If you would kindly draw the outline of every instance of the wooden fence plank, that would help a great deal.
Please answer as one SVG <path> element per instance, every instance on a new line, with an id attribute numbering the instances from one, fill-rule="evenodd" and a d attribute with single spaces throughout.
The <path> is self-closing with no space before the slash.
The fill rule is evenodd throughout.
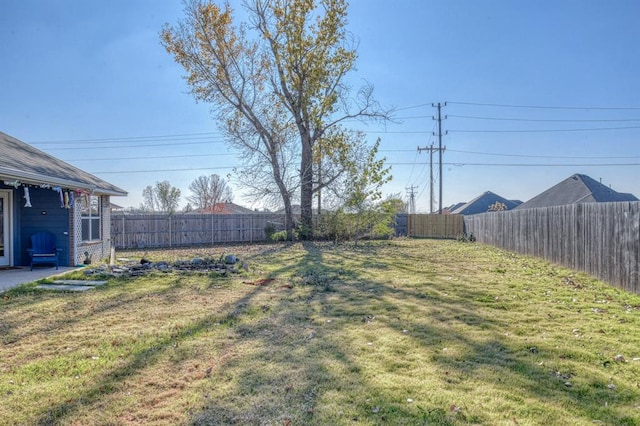
<path id="1" fill-rule="evenodd" d="M 284 215 L 257 213 L 255 214 L 229 215 L 209 214 L 202 215 L 192 214 L 182 214 L 169 216 L 156 214 L 111 214 L 111 234 L 116 248 L 144 248 L 201 245 L 219 243 L 266 241 L 265 229 L 268 223 L 275 225 L 277 231 L 285 228 L 279 224 L 284 224 Z"/>
<path id="2" fill-rule="evenodd" d="M 425 238 L 445 238 L 452 239 L 462 236 L 464 232 L 464 220 L 462 215 L 410 214 L 408 216 L 408 235 L 412 237 Z"/>
<path id="3" fill-rule="evenodd" d="M 590 203 L 523 210 L 486 213 L 464 217 L 464 227 L 467 233 L 473 233 L 479 241 L 521 253 L 544 258 L 572 269 L 586 272 L 612 285 L 628 291 L 640 294 L 640 202 L 620 202 L 618 203 Z"/>

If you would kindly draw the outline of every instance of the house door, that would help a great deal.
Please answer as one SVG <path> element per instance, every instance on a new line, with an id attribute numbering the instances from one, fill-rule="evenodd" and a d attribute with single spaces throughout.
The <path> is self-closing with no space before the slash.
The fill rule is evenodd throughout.
<path id="1" fill-rule="evenodd" d="M 10 198 L 10 193 L 7 191 L 0 191 L 0 266 L 6 266 L 10 265 L 11 253 L 11 249 L 10 245 L 11 241 L 10 236 L 10 215 L 11 209 L 9 204 Z"/>

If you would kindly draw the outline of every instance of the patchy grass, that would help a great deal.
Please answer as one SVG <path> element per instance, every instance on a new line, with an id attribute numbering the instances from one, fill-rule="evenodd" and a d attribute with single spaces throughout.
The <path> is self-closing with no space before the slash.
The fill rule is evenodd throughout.
<path id="1" fill-rule="evenodd" d="M 141 278 L 111 279 L 107 285 L 83 294 L 42 292 L 29 285 L 2 294 L 0 312 L 0 424 L 68 425 L 145 424 L 217 424 L 342 425 L 489 424 L 494 425 L 581 424 L 640 425 L 640 297 L 618 291 L 586 276 L 547 263 L 478 244 L 424 240 L 397 240 L 358 247 L 313 243 L 244 246 L 167 252 L 117 253 L 121 257 L 163 260 L 234 253 L 251 264 L 246 276 L 227 278 L 195 273 L 156 273 Z"/>

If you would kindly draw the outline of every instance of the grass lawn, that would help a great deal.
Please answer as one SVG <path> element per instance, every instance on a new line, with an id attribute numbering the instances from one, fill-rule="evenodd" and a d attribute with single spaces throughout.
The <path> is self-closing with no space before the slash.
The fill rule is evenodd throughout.
<path id="1" fill-rule="evenodd" d="M 0 295 L 0 424 L 67 425 L 211 425 L 374 425 L 471 424 L 494 425 L 640 425 L 640 297 L 623 293 L 589 277 L 537 260 L 475 243 L 402 239 L 359 246 L 312 243 L 244 246 L 142 253 L 117 253 L 135 259 L 169 260 L 234 253 L 250 265 L 249 272 L 230 278 L 196 272 L 156 273 L 143 277 L 110 279 L 107 285 L 85 293 L 44 292 L 27 285 Z"/>

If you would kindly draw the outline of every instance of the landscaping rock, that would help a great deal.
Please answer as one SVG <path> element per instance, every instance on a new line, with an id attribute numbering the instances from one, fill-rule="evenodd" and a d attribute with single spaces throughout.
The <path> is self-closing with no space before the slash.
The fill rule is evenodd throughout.
<path id="1" fill-rule="evenodd" d="M 240 273 L 239 268 L 232 266 L 240 261 L 235 255 L 228 255 L 216 260 L 201 258 L 194 258 L 190 260 L 177 261 L 172 264 L 166 261 L 153 262 L 144 258 L 138 262 L 134 261 L 129 261 L 125 264 L 112 267 L 105 265 L 85 269 L 84 274 L 88 276 L 95 275 L 103 275 L 115 277 L 135 277 L 156 271 L 166 272 L 177 271 L 188 271 L 209 273 L 213 273 L 223 276 Z M 248 270 L 248 263 L 242 264 L 247 266 L 243 269 Z M 224 259 L 225 263 L 221 263 Z"/>

